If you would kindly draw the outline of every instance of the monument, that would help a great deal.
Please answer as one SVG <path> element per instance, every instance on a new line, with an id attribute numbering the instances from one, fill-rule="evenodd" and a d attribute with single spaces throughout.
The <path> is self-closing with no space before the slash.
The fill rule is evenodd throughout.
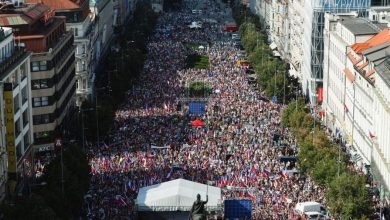
<path id="1" fill-rule="evenodd" d="M 192 207 L 190 211 L 189 220 L 206 220 L 205 205 L 208 201 L 208 195 L 206 195 L 206 201 L 201 201 L 201 197 L 200 194 L 197 194 L 197 199 L 192 206 Z"/>

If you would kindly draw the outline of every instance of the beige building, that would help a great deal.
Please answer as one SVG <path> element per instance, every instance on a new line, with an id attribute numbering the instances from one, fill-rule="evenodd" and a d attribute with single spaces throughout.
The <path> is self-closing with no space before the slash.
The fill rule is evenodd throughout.
<path id="1" fill-rule="evenodd" d="M 31 59 L 30 69 L 31 73 L 31 84 L 32 106 L 34 133 L 34 143 L 38 148 L 43 147 L 53 148 L 53 139 L 62 135 L 66 124 L 64 119 L 74 104 L 74 97 L 76 88 L 75 81 L 75 50 L 73 33 L 66 32 L 65 17 L 61 17 L 55 16 L 55 12 L 46 5 L 40 4 L 24 4 L 18 7 L 13 7 L 12 4 L 4 6 L 0 11 L 0 25 L 11 27 L 15 30 L 15 41 L 20 43 L 29 51 L 33 52 Z"/>

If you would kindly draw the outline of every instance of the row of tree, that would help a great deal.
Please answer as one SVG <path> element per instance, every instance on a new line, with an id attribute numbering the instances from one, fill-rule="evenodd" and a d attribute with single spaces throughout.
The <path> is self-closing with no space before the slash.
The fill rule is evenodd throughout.
<path id="1" fill-rule="evenodd" d="M 253 67 L 253 69 L 257 75 L 257 81 L 267 97 L 271 98 L 275 96 L 279 103 L 286 103 L 297 96 L 298 90 L 298 84 L 297 79 L 292 78 L 287 74 L 288 66 L 281 59 L 274 57 L 272 52 L 267 43 L 267 35 L 260 30 L 260 23 L 257 17 L 250 12 L 246 7 L 238 6 L 233 8 L 233 15 L 237 23 L 240 24 L 240 31 L 241 41 L 244 48 L 248 55 L 248 60 Z"/>
<path id="2" fill-rule="evenodd" d="M 249 60 L 253 66 L 258 78 L 258 83 L 268 97 L 276 95 L 279 99 L 285 95 L 288 106 L 283 112 L 282 121 L 283 126 L 288 127 L 293 133 L 297 139 L 300 148 L 299 149 L 298 159 L 300 171 L 310 175 L 319 186 L 326 188 L 326 201 L 332 215 L 337 218 L 344 219 L 371 219 L 373 212 L 373 205 L 366 187 L 366 177 L 352 172 L 348 168 L 349 162 L 337 145 L 331 142 L 326 134 L 321 128 L 320 122 L 314 119 L 307 108 L 303 98 L 298 98 L 299 91 L 299 85 L 296 79 L 286 77 L 286 64 L 281 60 L 273 58 L 273 55 L 267 43 L 267 35 L 261 31 L 261 26 L 258 17 L 251 13 L 248 8 L 241 5 L 237 5 L 233 7 L 233 15 L 237 23 L 240 24 L 240 34 L 242 43 L 248 55 Z"/>
<path id="3" fill-rule="evenodd" d="M 373 212 L 373 206 L 366 184 L 366 179 L 364 175 L 360 175 L 353 172 L 347 167 L 351 164 L 343 154 L 340 146 L 330 141 L 327 135 L 321 128 L 320 122 L 314 119 L 307 108 L 303 99 L 299 99 L 291 102 L 283 112 L 282 119 L 283 126 L 288 127 L 293 133 L 297 139 L 300 148 L 298 156 L 299 166 L 301 171 L 310 175 L 316 183 L 326 189 L 326 197 L 327 205 L 334 217 L 345 219 L 371 219 Z"/>
<path id="4" fill-rule="evenodd" d="M 57 152 L 57 157 L 46 167 L 44 176 L 36 180 L 36 183 L 29 183 L 25 185 L 28 194 L 16 199 L 12 205 L 6 201 L 0 206 L 0 211 L 5 219 L 48 219 L 71 219 L 77 217 L 83 216 L 82 206 L 83 202 L 83 197 L 86 193 L 88 189 L 90 180 L 88 162 L 86 156 L 80 147 L 75 145 L 68 145 L 63 152 L 61 164 L 61 151 Z M 40 183 L 46 183 L 45 185 Z"/>

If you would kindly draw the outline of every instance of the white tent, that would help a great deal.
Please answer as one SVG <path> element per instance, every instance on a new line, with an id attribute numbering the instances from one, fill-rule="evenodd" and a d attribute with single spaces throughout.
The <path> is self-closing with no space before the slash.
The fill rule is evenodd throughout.
<path id="1" fill-rule="evenodd" d="M 140 189 L 136 200 L 136 204 L 138 208 L 138 211 L 189 211 L 193 204 L 196 199 L 196 195 L 199 194 L 201 195 L 201 200 L 206 200 L 206 192 L 208 195 L 208 202 L 206 205 L 206 210 L 218 210 L 222 203 L 221 196 L 221 189 L 217 187 L 209 186 L 202 184 L 182 179 L 174 180 L 146 187 Z"/>

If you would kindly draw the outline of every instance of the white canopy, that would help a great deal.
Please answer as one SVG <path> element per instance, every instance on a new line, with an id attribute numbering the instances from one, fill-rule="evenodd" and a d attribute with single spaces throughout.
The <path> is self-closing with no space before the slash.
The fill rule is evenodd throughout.
<path id="1" fill-rule="evenodd" d="M 136 200 L 136 204 L 138 207 L 138 211 L 189 211 L 193 204 L 196 199 L 197 194 L 201 194 L 201 200 L 206 200 L 206 191 L 208 195 L 208 202 L 206 205 L 206 210 L 217 210 L 220 206 L 222 202 L 221 197 L 221 190 L 220 188 L 194 182 L 183 179 L 174 180 L 146 187 L 140 189 Z"/>

